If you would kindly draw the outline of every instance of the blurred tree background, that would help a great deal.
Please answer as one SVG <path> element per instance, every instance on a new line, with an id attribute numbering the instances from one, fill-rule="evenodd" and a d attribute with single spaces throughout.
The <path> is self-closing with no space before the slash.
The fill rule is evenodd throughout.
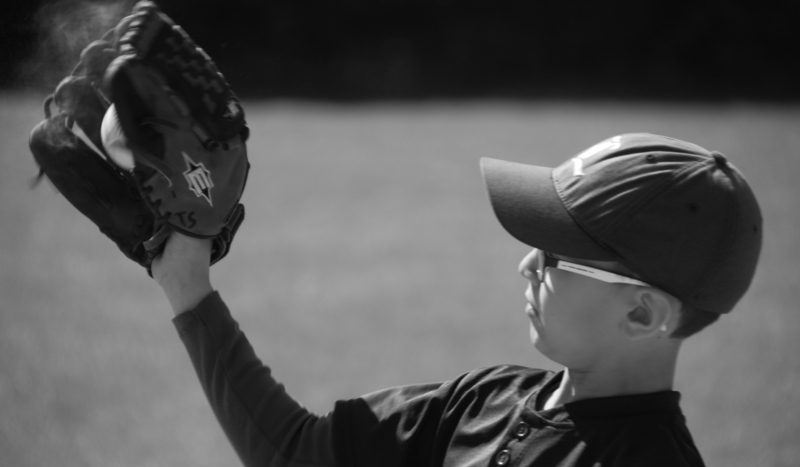
<path id="1" fill-rule="evenodd" d="M 609 98 L 798 100 L 800 73 L 795 65 L 800 49 L 800 2 L 785 0 L 742 2 L 715 0 L 616 0 L 603 2 L 446 0 L 164 0 L 158 2 L 214 59 L 237 91 L 245 97 L 330 99 L 337 100 L 488 97 L 537 98 L 562 97 Z M 64 39 L 53 38 L 53 15 L 71 15 L 73 23 L 96 23 L 91 7 L 114 5 L 130 8 L 132 1 L 68 0 L 31 1 L 13 0 L 0 17 L 3 68 L 0 72 L 0 87 L 51 89 L 79 56 L 80 46 L 64 51 Z M 58 24 L 62 35 L 75 24 Z"/>

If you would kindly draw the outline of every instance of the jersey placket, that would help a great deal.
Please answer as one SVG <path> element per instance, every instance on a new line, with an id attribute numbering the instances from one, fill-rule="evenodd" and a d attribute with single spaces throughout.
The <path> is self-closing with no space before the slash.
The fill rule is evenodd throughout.
<path id="1" fill-rule="evenodd" d="M 508 466 L 515 465 L 514 460 L 520 458 L 519 452 L 525 443 L 521 443 L 529 434 L 531 430 L 531 426 L 523 420 L 520 420 L 512 429 L 509 434 L 511 438 L 505 443 L 505 447 L 496 453 L 493 459 L 493 465 L 500 466 Z"/>

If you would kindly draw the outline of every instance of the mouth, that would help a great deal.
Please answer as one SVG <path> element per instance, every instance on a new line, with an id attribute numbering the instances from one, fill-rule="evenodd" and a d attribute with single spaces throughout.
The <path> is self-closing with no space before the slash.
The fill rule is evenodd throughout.
<path id="1" fill-rule="evenodd" d="M 526 306 L 525 311 L 528 316 L 534 318 L 538 319 L 539 317 L 539 311 L 534 307 L 532 303 L 529 302 Z"/>
<path id="2" fill-rule="evenodd" d="M 525 310 L 527 315 L 532 318 L 539 318 L 539 310 L 535 308 L 534 302 L 533 291 L 530 285 L 525 292 L 525 299 L 527 303 Z"/>

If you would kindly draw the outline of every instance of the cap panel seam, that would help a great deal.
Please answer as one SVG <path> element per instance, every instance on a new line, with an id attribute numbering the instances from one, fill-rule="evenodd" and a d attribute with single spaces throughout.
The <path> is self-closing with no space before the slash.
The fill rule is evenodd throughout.
<path id="1" fill-rule="evenodd" d="M 681 180 L 697 172 L 704 170 L 706 166 L 714 164 L 713 158 L 696 162 L 673 173 L 671 177 L 664 181 L 661 185 L 666 185 L 666 187 L 661 188 L 657 194 L 660 195 L 665 191 Z M 697 280 L 688 293 L 688 298 L 692 299 L 698 288 L 698 284 L 704 284 L 707 282 L 708 270 L 711 266 L 706 266 L 699 272 Z M 652 281 L 645 277 L 645 280 L 674 295 L 679 296 L 674 292 L 674 287 L 664 287 L 658 283 L 662 281 Z M 657 197 L 653 196 L 645 203 L 638 204 L 642 210 Z M 631 268 L 635 272 L 639 273 L 635 268 Z M 662 267 L 659 263 L 656 267 Z M 623 259 L 617 255 L 619 260 Z M 682 300 L 686 299 L 678 297 Z"/>
<path id="2" fill-rule="evenodd" d="M 644 209 L 672 186 L 684 170 L 674 174 L 647 190 L 646 194 L 637 196 L 635 201 L 626 206 L 624 210 L 620 211 L 612 223 L 604 230 L 603 235 L 612 235 L 618 231 L 621 227 L 628 223 L 631 217 L 629 214 L 639 212 Z"/>
<path id="3" fill-rule="evenodd" d="M 677 171 L 649 191 L 649 196 L 640 197 L 641 201 L 634 203 L 623 211 L 619 218 L 629 219 L 627 214 L 632 211 L 639 211 L 643 210 L 678 181 L 692 174 L 703 170 L 709 165 L 715 165 L 713 158 L 696 162 Z M 735 216 L 730 216 L 726 219 L 725 232 L 725 238 L 718 242 L 712 256 L 713 262 L 703 267 L 699 272 L 698 277 L 688 292 L 681 300 L 695 302 L 694 296 L 709 283 L 715 272 L 719 271 L 722 262 L 718 253 L 731 245 L 734 234 L 729 232 L 733 224 Z M 552 177 L 558 195 L 572 220 L 596 243 L 615 257 L 618 261 L 626 263 L 616 249 L 601 240 L 579 220 L 574 216 L 572 203 L 567 202 L 563 194 L 563 187 L 555 177 Z M 649 281 L 660 288 L 677 296 L 673 291 L 673 287 L 663 287 L 656 281 L 651 281 L 643 276 L 644 280 Z M 618 230 L 626 222 L 615 222 L 613 229 L 606 230 L 605 235 Z M 738 210 L 738 206 L 730 207 L 727 208 L 727 215 L 734 209 Z M 639 273 L 636 269 L 632 268 L 635 272 Z"/>
<path id="4" fill-rule="evenodd" d="M 621 225 L 627 223 L 630 218 L 627 213 L 643 210 L 657 198 L 688 173 L 698 170 L 710 161 L 703 160 L 682 168 L 674 173 L 671 173 L 669 177 L 647 191 L 648 196 L 638 196 L 636 202 L 632 203 L 619 213 L 616 217 L 618 219 L 625 219 L 625 221 L 615 221 L 601 233 L 596 234 L 573 215 L 573 207 L 572 203 L 568 202 L 563 195 L 563 188 L 559 182 L 555 177 L 551 177 L 555 185 L 557 194 L 566 208 L 567 212 L 575 223 L 577 225 L 599 245 L 611 253 L 618 259 L 623 259 L 616 250 L 597 237 L 603 236 L 607 236 L 618 231 Z"/>
<path id="5" fill-rule="evenodd" d="M 599 242 L 595 235 L 591 231 L 586 228 L 586 226 L 573 215 L 571 203 L 567 202 L 564 197 L 562 187 L 557 178 L 553 176 L 552 171 L 551 172 L 551 179 L 555 187 L 557 195 L 565 209 L 565 210 L 572 220 L 574 224 L 580 228 L 591 240 L 601 248 L 612 253 L 615 256 L 617 256 L 615 252 L 603 243 Z"/>
<path id="6" fill-rule="evenodd" d="M 636 201 L 622 211 L 622 215 L 618 216 L 619 219 L 625 219 L 625 221 L 618 221 L 613 223 L 611 228 L 607 229 L 607 235 L 615 232 L 630 219 L 629 212 L 641 212 L 683 178 L 703 169 L 705 165 L 713 163 L 713 159 L 696 161 L 686 165 L 679 170 L 670 173 L 670 176 L 652 188 L 647 192 L 648 196 L 639 196 Z M 687 154 L 692 153 L 681 152 L 672 150 L 670 151 L 649 151 L 648 155 L 653 153 L 664 152 Z"/>

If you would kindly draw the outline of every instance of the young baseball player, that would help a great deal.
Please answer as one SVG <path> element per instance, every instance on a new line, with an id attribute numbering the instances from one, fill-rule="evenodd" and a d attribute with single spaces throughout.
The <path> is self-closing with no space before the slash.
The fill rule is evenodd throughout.
<path id="1" fill-rule="evenodd" d="M 245 465 L 318 466 L 661 466 L 700 466 L 704 464 L 688 430 L 672 381 L 682 341 L 732 309 L 748 287 L 755 270 L 761 244 L 761 219 L 757 201 L 740 172 L 723 155 L 677 139 L 648 134 L 626 134 L 607 139 L 552 169 L 491 159 L 480 162 L 491 203 L 499 222 L 512 236 L 533 248 L 518 265 L 525 282 L 526 314 L 534 347 L 564 368 L 555 372 L 506 365 L 475 370 L 446 382 L 392 388 L 338 403 L 324 417 L 311 414 L 289 396 L 257 357 L 209 280 L 209 242 L 175 234 L 153 266 L 154 279 L 162 286 L 176 315 L 174 321 L 220 423 Z"/>

